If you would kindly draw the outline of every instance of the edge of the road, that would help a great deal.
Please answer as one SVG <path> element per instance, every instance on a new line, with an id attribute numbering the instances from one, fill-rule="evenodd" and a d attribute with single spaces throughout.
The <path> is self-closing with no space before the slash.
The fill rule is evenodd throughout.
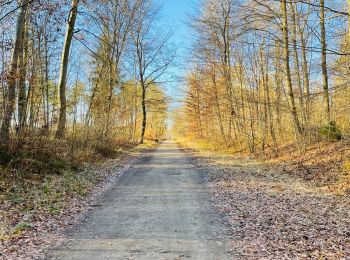
<path id="1" fill-rule="evenodd" d="M 78 228 L 81 223 L 82 225 L 90 210 L 99 206 L 98 202 L 103 196 L 109 190 L 118 183 L 121 178 L 133 165 L 143 161 L 145 161 L 152 157 L 150 154 L 158 149 L 162 142 L 157 142 L 148 147 L 137 148 L 127 156 L 124 157 L 121 161 L 117 162 L 117 169 L 114 169 L 97 185 L 86 196 L 75 203 L 79 203 L 79 212 L 68 212 L 65 215 L 66 219 L 64 218 L 58 221 L 65 224 L 59 227 L 55 232 L 46 236 L 46 240 L 50 241 L 42 247 L 39 254 L 39 256 L 32 259 L 46 259 L 50 258 L 51 252 L 55 249 L 59 248 L 70 240 L 66 238 L 66 234 L 70 232 L 74 228 Z M 95 171 L 102 170 L 103 166 L 100 167 Z M 70 211 L 70 208 L 65 210 Z"/>

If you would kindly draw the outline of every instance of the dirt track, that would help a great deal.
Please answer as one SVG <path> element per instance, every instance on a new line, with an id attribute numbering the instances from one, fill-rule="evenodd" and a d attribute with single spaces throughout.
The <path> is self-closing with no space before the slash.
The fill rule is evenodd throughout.
<path id="1" fill-rule="evenodd" d="M 151 152 L 125 172 L 115 186 L 107 192 L 95 206 L 95 209 L 89 212 L 81 223 L 73 228 L 67 235 L 70 241 L 49 253 L 48 258 L 55 259 L 229 259 L 228 248 L 222 235 L 225 231 L 225 227 L 221 222 L 220 217 L 211 210 L 209 200 L 204 189 L 204 176 L 191 162 L 191 158 L 188 154 L 184 153 L 173 143 L 162 143 L 157 150 Z"/>

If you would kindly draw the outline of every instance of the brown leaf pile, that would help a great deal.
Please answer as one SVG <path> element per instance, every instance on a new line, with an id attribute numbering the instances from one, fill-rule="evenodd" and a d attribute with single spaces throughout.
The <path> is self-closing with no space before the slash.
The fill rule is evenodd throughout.
<path id="1" fill-rule="evenodd" d="M 280 173 L 263 170 L 259 165 L 250 165 L 240 160 L 207 158 L 202 157 L 196 158 L 196 164 L 208 173 L 209 181 L 209 189 L 212 195 L 216 209 L 223 215 L 230 228 L 230 234 L 234 253 L 236 257 L 247 259 L 350 259 L 350 196 L 336 196 L 323 194 L 309 187 L 299 179 Z"/>

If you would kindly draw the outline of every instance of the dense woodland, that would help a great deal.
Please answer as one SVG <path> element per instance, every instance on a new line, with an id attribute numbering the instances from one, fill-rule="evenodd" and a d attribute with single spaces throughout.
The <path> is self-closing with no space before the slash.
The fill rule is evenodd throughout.
<path id="1" fill-rule="evenodd" d="M 1 49 L 0 76 L 0 115 L 2 144 L 15 141 L 20 144 L 28 140 L 40 138 L 77 141 L 86 145 L 103 145 L 113 143 L 142 143 L 145 137 L 151 139 L 160 139 L 165 132 L 169 102 L 161 82 L 163 75 L 174 61 L 175 51 L 171 43 L 171 32 L 159 18 L 160 7 L 148 0 L 92 1 L 1 1 L 0 20 Z M 183 107 L 176 108 L 174 119 L 174 133 L 178 136 L 207 141 L 220 145 L 224 144 L 253 152 L 267 147 L 275 149 L 282 144 L 296 141 L 304 144 L 325 139 L 336 140 L 347 137 L 350 130 L 350 108 L 347 101 L 349 94 L 349 4 L 345 0 L 319 1 L 241 1 L 226 0 L 222 1 L 201 1 L 199 13 L 190 19 L 189 25 L 194 33 L 193 43 L 189 55 L 190 68 L 186 78 L 188 87 Z"/>
<path id="2" fill-rule="evenodd" d="M 280 146 L 290 143 L 297 143 L 301 146 L 325 140 L 337 141 L 350 135 L 350 108 L 349 104 L 350 54 L 349 16 L 350 2 L 344 0 L 272 1 L 249 0 L 237 1 L 233 0 L 213 1 L 202 1 L 199 14 L 191 18 L 190 25 L 194 32 L 194 41 L 191 51 L 191 70 L 187 76 L 188 88 L 183 107 L 175 113 L 175 131 L 177 135 L 211 144 L 216 147 L 232 146 L 236 151 L 247 150 L 252 152 L 266 150 L 277 150 Z"/>
<path id="3" fill-rule="evenodd" d="M 165 131 L 165 124 L 168 102 L 164 91 L 159 81 L 173 61 L 175 52 L 169 46 L 171 32 L 166 30 L 159 21 L 159 7 L 149 0 L 95 1 L 49 1 L 35 0 L 5 1 L 1 2 L 0 15 L 0 89 L 0 105 L 1 139 L 4 144 L 14 140 L 21 144 L 31 139 L 44 138 L 68 139 L 94 145 L 107 145 L 115 142 L 122 144 L 143 142 L 144 138 L 159 139 Z"/>

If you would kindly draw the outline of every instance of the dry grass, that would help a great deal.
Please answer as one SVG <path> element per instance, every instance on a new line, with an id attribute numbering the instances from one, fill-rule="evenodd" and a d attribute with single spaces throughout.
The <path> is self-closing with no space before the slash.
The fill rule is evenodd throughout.
<path id="1" fill-rule="evenodd" d="M 262 162 L 276 170 L 281 172 L 285 172 L 303 179 L 325 192 L 341 195 L 350 194 L 350 140 L 344 140 L 337 142 L 321 142 L 313 144 L 301 149 L 301 148 L 295 145 L 287 145 L 280 148 L 278 153 L 267 153 L 261 157 Z"/>
<path id="2" fill-rule="evenodd" d="M 350 197 L 346 196 L 349 185 L 346 172 L 349 165 L 346 160 L 349 153 L 346 141 L 334 143 L 324 142 L 308 146 L 306 150 L 302 150 L 292 145 L 281 147 L 279 153 L 268 153 L 249 156 L 243 153 L 229 153 L 220 149 L 206 148 L 204 143 L 199 144 L 181 143 L 182 147 L 195 147 L 194 154 L 194 163 L 209 177 L 207 186 L 214 202 L 214 207 L 224 218 L 228 226 L 228 233 L 232 240 L 232 248 L 235 253 L 235 257 L 241 259 L 347 259 L 350 254 L 349 218 L 350 210 Z M 308 170 L 302 170 L 297 166 L 302 162 Z M 314 174 L 307 174 L 310 170 Z"/>
<path id="3" fill-rule="evenodd" d="M 287 178 L 298 190 L 313 191 L 319 193 L 342 195 L 350 195 L 350 140 L 344 140 L 337 142 L 328 142 L 324 141 L 301 147 L 295 144 L 286 145 L 279 147 L 277 152 L 273 150 L 267 150 L 263 153 L 250 154 L 248 151 L 238 151 L 232 148 L 227 148 L 222 144 L 211 144 L 207 142 L 195 142 L 183 139 L 179 140 L 180 146 L 193 148 L 200 155 L 208 157 L 215 157 L 216 162 L 229 166 L 250 167 L 254 167 L 264 174 L 272 173 L 284 180 Z"/>

